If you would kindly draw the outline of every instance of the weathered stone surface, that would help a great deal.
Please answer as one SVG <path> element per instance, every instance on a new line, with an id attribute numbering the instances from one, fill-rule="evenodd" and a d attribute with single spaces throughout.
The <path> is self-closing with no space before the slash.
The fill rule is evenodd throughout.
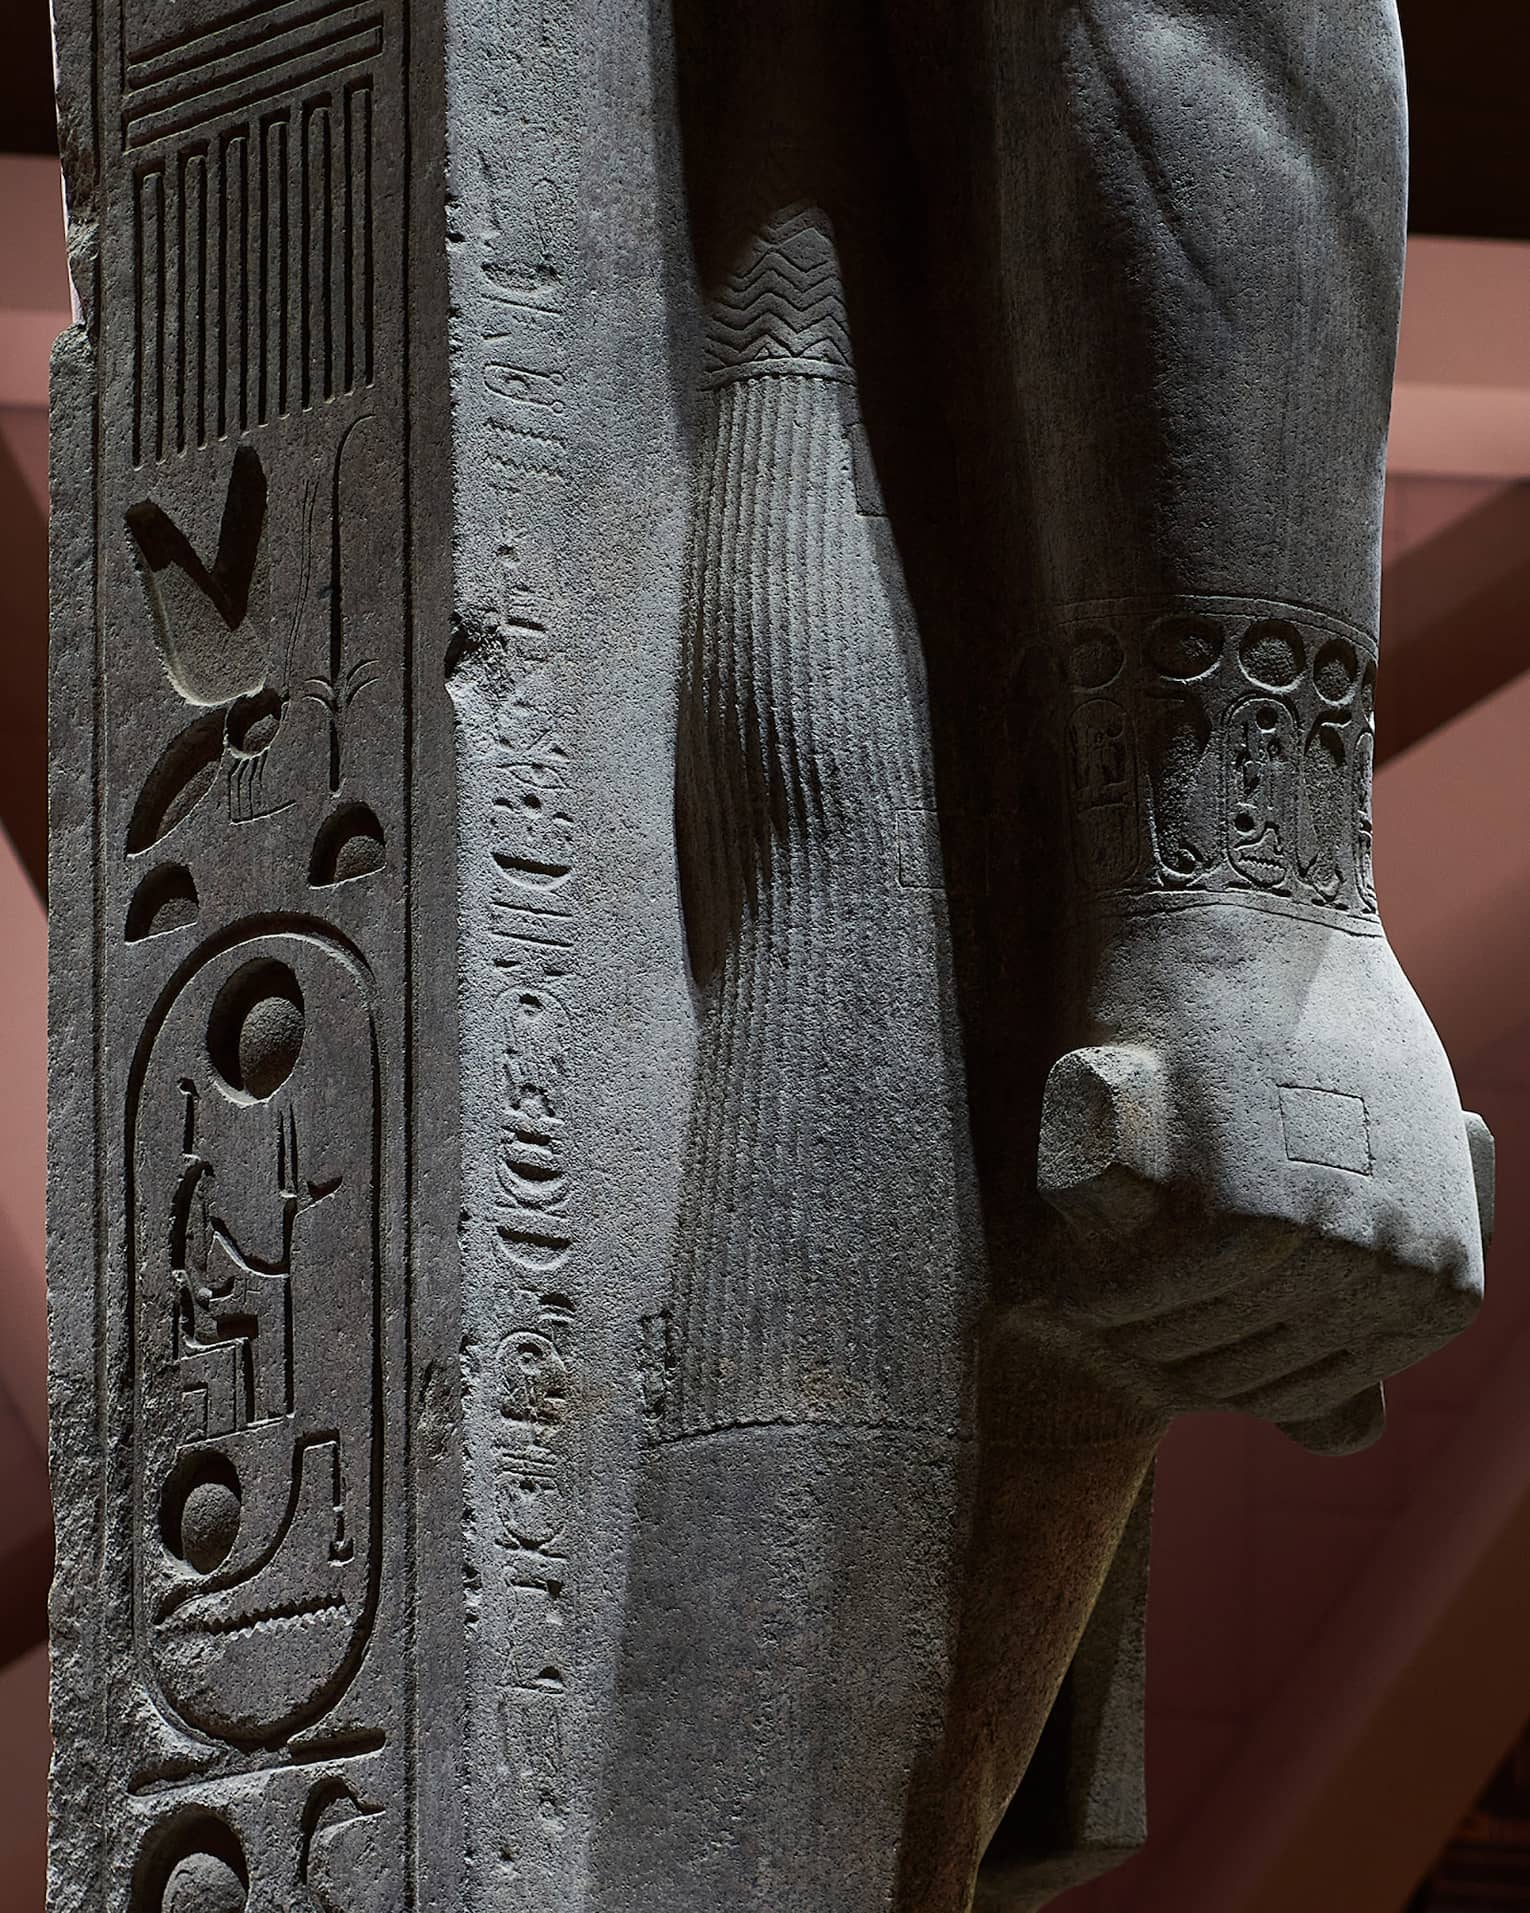
<path id="1" fill-rule="evenodd" d="M 1379 486 L 1400 260 L 1400 90 L 1387 8 L 1195 7 L 1170 26 L 1132 6 L 883 7 L 446 0 L 60 0 L 62 115 L 80 321 L 55 358 L 52 1313 L 56 1499 L 54 1913 L 759 1910 L 931 1913 L 1036 1905 L 1141 1838 L 1141 1625 L 1152 1448 L 1174 1412 L 1234 1407 L 1337 1450 L 1377 1432 L 1380 1382 L 1471 1316 L 1492 1156 L 1379 929 L 1368 852 Z"/>
<path id="2" fill-rule="evenodd" d="M 449 1414 L 457 1306 L 448 1284 L 421 1278 L 451 1251 L 452 1196 L 430 1178 L 455 1129 L 449 1098 L 413 1088 L 423 1058 L 451 1050 L 449 815 L 451 752 L 431 578 L 416 490 L 432 468 L 412 432 L 409 354 L 431 338 L 429 309 L 406 299 L 420 165 L 408 141 L 407 13 L 403 6 L 242 8 L 132 1 L 60 11 L 58 32 L 73 271 L 83 319 L 55 355 L 53 1186 L 51 1261 L 57 1527 L 54 1905 L 230 1913 L 250 1906 L 403 1907 L 415 1892 L 421 1769 L 434 1733 L 451 1746 L 449 1682 L 421 1679 L 447 1629 L 421 1604 L 446 1538 L 417 1524 L 456 1493 L 430 1427 Z"/>

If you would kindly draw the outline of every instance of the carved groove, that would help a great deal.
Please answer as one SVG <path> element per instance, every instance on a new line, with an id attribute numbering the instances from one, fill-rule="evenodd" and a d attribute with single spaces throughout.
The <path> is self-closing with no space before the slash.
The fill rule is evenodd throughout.
<path id="1" fill-rule="evenodd" d="M 325 45 L 324 58 L 298 72 L 278 63 L 267 88 L 239 83 L 187 98 L 203 118 L 195 130 L 158 108 L 130 122 L 130 145 L 150 146 L 171 138 L 186 140 L 177 151 L 145 161 L 135 178 L 134 463 L 154 463 L 362 388 L 374 381 L 375 268 L 373 78 L 362 70 L 381 51 L 381 16 L 371 14 L 361 32 Z M 332 74 L 336 85 L 313 90 L 317 81 Z M 290 99 L 295 81 L 307 90 Z"/>
<path id="2" fill-rule="evenodd" d="M 124 100 L 124 138 L 129 148 L 177 138 L 286 93 L 311 86 L 316 80 L 375 57 L 381 47 L 381 14 L 353 5 L 325 8 L 307 19 L 269 29 L 252 44 L 231 45 L 221 38 L 198 64 L 179 67 L 167 62 L 135 64 Z"/>
<path id="3" fill-rule="evenodd" d="M 125 929 L 126 941 L 133 942 L 160 935 L 196 922 L 199 914 L 199 898 L 194 881 L 184 865 L 172 864 L 151 871 L 140 883 L 129 908 Z"/>
<path id="4" fill-rule="evenodd" d="M 212 712 L 192 722 L 171 740 L 144 784 L 130 821 L 125 847 L 130 856 L 150 848 L 184 819 L 214 784 L 223 746 L 223 721 L 220 713 Z"/>

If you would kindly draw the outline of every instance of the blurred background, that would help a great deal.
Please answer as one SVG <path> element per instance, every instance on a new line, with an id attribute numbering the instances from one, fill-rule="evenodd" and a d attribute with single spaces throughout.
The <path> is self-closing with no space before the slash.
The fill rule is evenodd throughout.
<path id="1" fill-rule="evenodd" d="M 1414 141 L 1412 234 L 1389 480 L 1375 813 L 1377 882 L 1391 937 L 1455 1059 L 1465 1105 L 1483 1112 L 1500 1144 L 1498 1231 L 1483 1317 L 1461 1342 L 1389 1387 L 1390 1432 L 1358 1459 L 1316 1460 L 1261 1426 L 1221 1417 L 1186 1420 L 1168 1438 L 1160 1465 L 1149 1622 L 1149 1846 L 1123 1871 L 1058 1903 L 1066 1913 L 1433 1913 L 1530 1906 L 1530 995 L 1530 198 L 1530 7 L 1525 0 L 1403 0 Z M 53 130 L 47 0 L 6 0 L 5 58 L 0 61 L 0 1038 L 0 1913 L 42 1913 L 47 1729 L 44 1634 L 51 1542 L 45 1471 L 43 1259 L 47 354 L 69 308 Z"/>

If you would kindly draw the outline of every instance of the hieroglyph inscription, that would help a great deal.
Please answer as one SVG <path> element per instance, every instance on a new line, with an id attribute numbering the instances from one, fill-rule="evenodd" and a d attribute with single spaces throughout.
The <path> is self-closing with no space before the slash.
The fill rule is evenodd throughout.
<path id="1" fill-rule="evenodd" d="M 498 1113 L 489 1132 L 464 1124 L 465 1149 L 483 1151 L 468 1167 L 462 1242 L 465 1294 L 479 1298 L 477 1320 L 493 1326 L 467 1345 L 465 1365 L 470 1532 L 469 1647 L 478 1672 L 469 1682 L 469 1729 L 496 1784 L 473 1803 L 475 1906 L 558 1906 L 570 1883 L 563 1852 L 568 1835 L 565 1711 L 572 1677 L 576 1462 L 566 1410 L 577 1383 L 580 1205 L 570 1163 L 578 1116 L 568 1093 L 574 1034 L 566 999 L 579 951 L 578 847 L 570 762 L 555 719 L 556 684 L 545 631 L 492 619 L 453 663 L 463 786 L 488 800 L 464 814 L 461 883 L 478 979 L 464 1003 L 464 1094 Z"/>
<path id="2" fill-rule="evenodd" d="M 449 671 L 459 743 L 464 1191 L 461 1243 L 466 1340 L 463 1363 L 468 1627 L 466 1766 L 484 1779 L 469 1798 L 467 1903 L 479 1913 L 547 1913 L 577 1904 L 580 1779 L 575 1765 L 582 1460 L 577 1440 L 586 1222 L 577 1168 L 581 1145 L 573 1007 L 580 973 L 582 853 L 577 769 L 564 733 L 563 664 L 571 639 L 560 567 L 570 536 L 575 290 L 570 281 L 577 200 L 575 78 L 569 9 L 553 0 L 513 0 L 493 14 L 464 16 L 449 178 L 458 454 L 471 464 L 458 528 L 455 592 L 461 611 Z"/>
<path id="3" fill-rule="evenodd" d="M 375 155 L 376 71 L 387 52 L 384 11 L 375 5 L 278 0 L 230 23 L 128 54 L 120 122 L 133 185 L 132 227 L 136 286 L 134 463 L 151 463 L 355 391 L 375 378 L 377 266 Z"/>
<path id="4" fill-rule="evenodd" d="M 92 948 L 69 953 L 92 983 L 99 1152 L 100 1552 L 121 1574 L 60 1556 L 64 1572 L 101 1589 L 100 1665 L 83 1684 L 112 1697 L 102 1721 L 61 1724 L 60 1773 L 97 1761 L 100 1877 L 69 1882 L 70 1905 L 120 1913 L 283 1905 L 336 1913 L 396 1913 L 417 1903 L 408 1848 L 411 1553 L 405 1528 L 411 1175 L 404 1083 L 415 1031 L 408 979 L 411 671 L 404 393 L 405 0 L 358 6 L 299 0 L 221 11 L 214 0 L 121 0 L 106 9 L 99 234 L 97 526 L 93 732 L 65 748 L 92 751 L 97 894 Z"/>
<path id="5" fill-rule="evenodd" d="M 1133 908 L 1214 897 L 1299 911 L 1358 928 L 1376 928 L 1370 815 L 1375 638 L 1324 614 L 1271 601 L 1207 597 L 1075 605 L 1058 614 L 1055 640 L 1032 661 L 1054 677 L 1051 691 L 1032 682 L 1032 696 L 1061 696 L 1066 714 L 1065 769 L 1079 875 L 1097 899 Z"/>
<path id="6" fill-rule="evenodd" d="M 137 1620 L 143 1679 L 172 1715 L 203 1734 L 240 1743 L 286 1737 L 327 1711 L 363 1653 L 376 1603 L 379 1539 L 374 1487 L 382 1459 L 380 1405 L 373 1390 L 381 1279 L 375 1148 L 379 1111 L 370 979 L 354 955 L 328 936 L 286 933 L 235 939 L 198 963 L 147 1031 L 129 1102 L 129 1259 L 139 1360 L 135 1369 Z"/>

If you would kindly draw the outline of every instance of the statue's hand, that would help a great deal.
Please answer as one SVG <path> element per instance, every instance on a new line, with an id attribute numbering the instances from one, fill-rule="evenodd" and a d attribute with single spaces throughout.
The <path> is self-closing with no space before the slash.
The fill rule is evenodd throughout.
<path id="1" fill-rule="evenodd" d="M 1307 1445 L 1332 1451 L 1361 1445 L 1381 1431 L 1380 1379 L 1423 1357 L 1469 1323 L 1479 1302 L 1492 1203 L 1492 1138 L 1479 1117 L 1463 1113 L 1443 1048 L 1385 939 L 1236 907 L 1208 906 L 1125 919 L 1102 959 L 1089 1006 L 1093 1044 L 1062 1056 L 1046 1082 L 1038 1165 L 1039 1192 L 1064 1219 L 1046 1254 L 1048 1299 L 1118 1379 L 1167 1410 L 1238 1409 L 1280 1422 Z"/>

